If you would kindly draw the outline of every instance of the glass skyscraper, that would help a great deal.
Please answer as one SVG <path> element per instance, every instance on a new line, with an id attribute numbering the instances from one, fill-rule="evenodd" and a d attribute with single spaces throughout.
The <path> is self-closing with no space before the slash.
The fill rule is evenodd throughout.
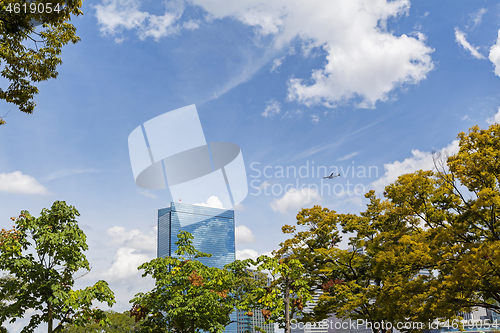
<path id="1" fill-rule="evenodd" d="M 212 254 L 211 258 L 198 258 L 205 266 L 221 268 L 235 260 L 235 234 L 234 211 L 181 203 L 171 203 L 170 208 L 158 209 L 158 232 L 157 257 L 174 256 L 177 248 L 175 244 L 179 231 L 188 231 L 194 236 L 193 245 L 199 251 Z M 237 323 L 232 323 L 226 327 L 225 332 L 232 333 L 237 333 Z M 231 320 L 237 320 L 235 311 L 231 316 Z"/>
<path id="2" fill-rule="evenodd" d="M 212 254 L 211 258 L 198 258 L 205 266 L 221 268 L 235 260 L 235 235 L 234 210 L 229 210 L 179 203 L 171 203 L 170 208 L 158 209 L 158 232 L 157 257 L 174 256 L 177 248 L 175 244 L 179 231 L 188 231 L 194 236 L 193 244 L 196 249 L 202 252 Z"/>

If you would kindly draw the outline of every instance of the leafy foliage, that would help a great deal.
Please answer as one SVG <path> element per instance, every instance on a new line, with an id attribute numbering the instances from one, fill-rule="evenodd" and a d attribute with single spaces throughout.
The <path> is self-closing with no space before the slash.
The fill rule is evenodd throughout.
<path id="1" fill-rule="evenodd" d="M 71 15 L 81 15 L 82 0 L 50 0 L 51 10 L 49 10 L 47 1 L 41 0 L 3 0 L 0 4 L 0 64 L 3 68 L 0 74 L 11 84 L 7 87 L 0 87 L 0 98 L 10 103 L 17 105 L 22 112 L 32 113 L 35 106 L 33 99 L 34 95 L 38 93 L 38 89 L 35 84 L 42 81 L 57 77 L 58 73 L 56 69 L 62 62 L 60 55 L 62 47 L 69 43 L 77 43 L 80 39 L 76 35 L 76 28 L 70 23 Z M 18 13 L 14 12 L 13 8 L 19 8 Z M 6 122 L 0 118 L 0 125 Z"/>
<path id="2" fill-rule="evenodd" d="M 140 328 L 139 324 L 135 322 L 135 320 L 129 316 L 129 312 L 120 313 L 109 310 L 105 312 L 109 321 L 104 325 L 100 325 L 97 323 L 90 323 L 80 327 L 76 326 L 69 326 L 62 331 L 65 333 L 84 333 L 91 332 L 114 333 L 129 333 L 138 332 Z"/>
<path id="3" fill-rule="evenodd" d="M 80 215 L 76 209 L 61 201 L 56 201 L 50 209 L 43 209 L 39 217 L 35 218 L 24 210 L 18 218 L 13 218 L 15 225 L 12 230 L 2 232 L 0 239 L 0 269 L 7 272 L 11 277 L 2 286 L 0 298 L 4 299 L 8 295 L 15 295 L 15 299 L 0 309 L 0 323 L 8 319 L 13 322 L 18 318 L 25 318 L 27 310 L 36 310 L 35 314 L 31 316 L 30 323 L 20 332 L 25 333 L 31 332 L 43 322 L 48 322 L 48 333 L 60 332 L 65 324 L 83 325 L 92 321 L 104 323 L 106 316 L 102 310 L 92 307 L 92 301 L 106 302 L 110 307 L 114 302 L 114 296 L 107 283 L 101 280 L 90 287 L 78 290 L 72 290 L 75 281 L 74 274 L 81 269 L 90 270 L 89 264 L 83 252 L 88 249 L 85 233 L 79 228 L 75 218 Z M 59 321 L 58 325 L 53 329 L 53 320 Z"/>
<path id="4" fill-rule="evenodd" d="M 1 294 L 0 305 L 0 310 L 6 307 L 8 302 L 11 302 L 15 300 L 15 293 L 12 291 L 8 292 L 2 292 Z M 8 275 L 3 275 L 5 276 L 0 277 L 0 287 L 3 291 L 5 284 L 13 280 L 13 277 Z M 12 232 L 12 230 L 8 231 L 9 230 L 2 229 L 0 232 L 0 239 L 3 239 L 3 236 Z M 0 333 L 8 333 L 8 331 L 5 327 L 1 326 L 0 327 Z"/>
<path id="5" fill-rule="evenodd" d="M 259 284 L 248 290 L 240 305 L 240 307 L 246 310 L 255 310 L 260 308 L 263 316 L 267 323 L 274 322 L 278 323 L 280 328 L 284 328 L 286 333 L 290 333 L 291 329 L 290 325 L 296 311 L 302 311 L 306 303 L 312 299 L 311 293 L 306 280 L 307 273 L 304 267 L 298 260 L 286 257 L 269 257 L 264 255 L 259 257 L 256 261 L 252 261 L 253 265 L 257 266 L 257 272 L 266 271 L 271 277 L 271 283 L 268 285 Z"/>
<path id="6" fill-rule="evenodd" d="M 244 271 L 248 262 L 236 261 L 222 269 L 206 266 L 196 259 L 212 256 L 196 250 L 192 244 L 193 237 L 190 233 L 181 231 L 178 236 L 176 256 L 155 259 L 141 265 L 138 269 L 144 269 L 144 276 L 151 275 L 156 281 L 155 288 L 149 292 L 137 294 L 131 301 L 133 305 L 130 313 L 137 321 L 141 321 L 142 332 L 200 332 L 201 330 L 211 332 L 222 332 L 230 322 L 230 315 L 234 310 L 249 287 L 249 275 Z"/>
<path id="7" fill-rule="evenodd" d="M 400 176 L 397 181 L 386 187 L 383 198 L 377 198 L 373 190 L 365 195 L 370 200 L 365 211 L 358 214 L 337 214 L 319 206 L 301 211 L 297 216 L 297 226 L 285 226 L 282 231 L 293 236 L 281 245 L 280 253 L 291 253 L 289 257 L 297 259 L 307 268 L 309 288 L 321 288 L 323 293 L 311 316 L 303 317 L 309 320 L 322 320 L 331 312 L 342 318 L 363 319 L 369 322 L 387 322 L 410 321 L 427 323 L 437 318 L 444 320 L 458 318 L 459 314 L 479 306 L 500 312 L 500 222 L 498 218 L 500 208 L 500 125 L 494 123 L 486 131 L 473 126 L 467 134 L 459 133 L 459 152 L 452 157 L 435 157 L 435 170 L 420 171 Z M 339 226 L 343 233 L 355 233 L 349 239 L 350 250 L 340 250 L 335 245 L 340 241 Z M 304 231 L 296 232 L 297 228 L 304 227 Z"/>

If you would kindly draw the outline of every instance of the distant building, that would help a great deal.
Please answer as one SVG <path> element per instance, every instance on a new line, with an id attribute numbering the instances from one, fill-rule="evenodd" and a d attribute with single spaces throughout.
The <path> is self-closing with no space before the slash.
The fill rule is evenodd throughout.
<path id="1" fill-rule="evenodd" d="M 291 329 L 291 333 L 328 333 L 329 323 L 330 318 L 321 322 L 307 323 L 293 323 Z M 315 305 L 319 300 L 319 297 L 323 294 L 323 290 L 317 290 L 314 294 L 312 300 L 306 303 L 306 305 L 303 310 L 304 313 L 311 313 Z"/>
<path id="2" fill-rule="evenodd" d="M 234 211 L 232 210 L 214 208 L 181 203 L 171 203 L 170 208 L 158 209 L 158 232 L 157 257 L 174 256 L 177 248 L 175 244 L 179 231 L 188 231 L 194 236 L 193 244 L 196 249 L 202 252 L 212 254 L 211 258 L 199 258 L 198 260 L 207 266 L 221 268 L 235 260 L 235 234 Z"/>
<path id="3" fill-rule="evenodd" d="M 171 202 L 170 207 L 158 210 L 158 232 L 157 257 L 175 256 L 177 237 L 179 231 L 186 231 L 191 233 L 194 237 L 193 244 L 196 249 L 202 252 L 212 254 L 212 257 L 196 259 L 205 265 L 211 267 L 221 268 L 235 260 L 235 234 L 234 211 L 230 210 L 180 203 L 175 203 Z M 237 323 L 232 323 L 226 327 L 225 333 L 238 333 Z M 231 320 L 236 321 L 237 314 L 234 311 L 231 316 Z"/>
<path id="4" fill-rule="evenodd" d="M 264 324 L 265 319 L 260 309 L 254 309 L 251 316 L 245 314 L 245 311 L 237 310 L 238 329 L 238 333 L 261 333 L 263 329 L 267 333 L 274 333 L 274 323 Z M 247 270 L 253 274 L 254 279 L 258 279 L 259 275 L 267 277 L 267 283 L 269 286 L 272 280 L 263 273 L 258 272 L 251 270 Z M 260 329 L 256 329 L 257 326 Z"/>
<path id="5" fill-rule="evenodd" d="M 238 333 L 259 333 L 263 332 L 255 328 L 257 327 L 263 330 L 267 333 L 274 333 L 274 323 L 264 324 L 265 320 L 260 310 L 253 310 L 253 316 L 246 315 L 244 311 L 237 310 L 238 329 Z"/>

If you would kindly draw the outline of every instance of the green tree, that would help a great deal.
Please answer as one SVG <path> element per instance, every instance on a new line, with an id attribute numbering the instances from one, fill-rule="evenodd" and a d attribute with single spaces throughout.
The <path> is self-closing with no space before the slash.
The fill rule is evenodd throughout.
<path id="1" fill-rule="evenodd" d="M 459 318 L 459 314 L 479 306 L 500 312 L 500 223 L 498 219 L 500 203 L 500 125 L 494 124 L 485 131 L 473 126 L 467 134 L 459 133 L 459 153 L 446 158 L 436 158 L 436 170 L 419 171 L 400 176 L 396 182 L 387 186 L 382 198 L 377 198 L 372 190 L 366 196 L 369 200 L 366 210 L 358 214 L 340 214 L 318 207 L 303 210 L 297 217 L 297 227 L 305 227 L 305 231 L 297 232 L 295 226 L 284 226 L 283 231 L 293 237 L 282 244 L 281 253 L 289 252 L 307 268 L 310 288 L 319 287 L 324 291 L 311 316 L 319 321 L 332 312 L 343 318 L 362 319 L 372 323 L 386 321 L 393 323 L 407 321 L 427 323 L 437 318 L 443 320 Z M 336 248 L 339 227 L 345 232 L 355 233 L 349 239 L 349 251 Z M 411 328 L 406 331 L 429 327 Z"/>
<path id="2" fill-rule="evenodd" d="M 376 328 L 376 323 L 389 322 L 393 324 L 409 320 L 426 322 L 437 317 L 452 317 L 457 313 L 448 307 L 442 308 L 425 307 L 422 297 L 434 291 L 434 296 L 438 296 L 434 288 L 427 290 L 422 287 L 428 276 L 419 274 L 422 267 L 408 264 L 403 258 L 400 250 L 407 245 L 405 238 L 413 230 L 404 223 L 397 223 L 395 219 L 397 215 L 387 212 L 392 205 L 388 202 L 376 198 L 371 191 L 367 196 L 370 200 L 366 211 L 359 214 L 340 214 L 318 206 L 308 209 L 303 209 L 297 216 L 297 226 L 284 226 L 282 231 L 293 236 L 282 244 L 279 253 L 290 253 L 289 257 L 298 259 L 304 266 L 308 274 L 306 276 L 310 289 L 315 291 L 320 295 L 319 300 L 315 305 L 312 313 L 303 313 L 301 321 L 310 322 L 320 321 L 329 317 L 332 313 L 343 319 L 360 320 L 374 328 L 373 332 L 391 330 L 386 328 Z M 341 226 L 343 233 L 354 233 L 349 239 L 349 249 L 339 249 L 338 245 L 342 238 L 338 231 Z"/>
<path id="3" fill-rule="evenodd" d="M 70 23 L 71 15 L 81 15 L 82 0 L 24 0 L 20 1 L 14 0 L 3 0 L 0 4 L 0 63 L 3 67 L 1 75 L 10 83 L 8 87 L 0 87 L 0 99 L 18 106 L 21 112 L 32 113 L 35 106 L 34 95 L 38 93 L 36 83 L 57 77 L 58 73 L 56 69 L 62 62 L 60 55 L 63 46 L 69 43 L 77 43 L 80 39 L 76 35 L 76 28 Z M 6 123 L 0 117 L 0 125 Z"/>
<path id="4" fill-rule="evenodd" d="M 84 326 L 76 327 L 78 326 L 71 326 L 67 327 L 62 331 L 65 333 L 88 333 L 92 332 L 111 333 L 129 333 L 138 332 L 140 328 L 138 322 L 137 324 L 133 318 L 131 318 L 128 311 L 121 313 L 109 310 L 106 313 L 109 322 L 104 325 L 100 325 L 97 323 L 91 323 Z"/>
<path id="5" fill-rule="evenodd" d="M 500 312 L 500 222 L 498 218 L 500 211 L 500 124 L 494 124 L 484 131 L 475 125 L 466 133 L 459 133 L 459 152 L 443 161 L 437 160 L 435 171 L 419 172 L 401 176 L 398 181 L 386 188 L 386 197 L 400 214 L 419 222 L 419 232 L 408 239 L 413 243 L 412 248 L 419 247 L 426 250 L 427 263 L 416 255 L 411 261 L 413 265 L 426 266 L 435 272 L 431 280 L 442 292 L 442 298 L 428 302 L 440 307 L 448 303 L 470 309 L 479 306 Z"/>
<path id="6" fill-rule="evenodd" d="M 293 236 L 281 244 L 281 249 L 277 252 L 282 254 L 289 253 L 289 258 L 294 258 L 303 264 L 308 273 L 306 277 L 310 289 L 318 294 L 320 300 L 315 303 L 313 313 L 303 313 L 301 321 L 312 322 L 320 321 L 329 317 L 332 312 L 339 318 L 355 320 L 361 319 L 368 323 L 387 321 L 389 317 L 382 306 L 381 297 L 385 286 L 390 287 L 383 274 L 372 269 L 369 255 L 363 250 L 365 237 L 370 238 L 367 226 L 363 226 L 364 218 L 348 214 L 338 214 L 334 211 L 318 206 L 308 209 L 303 209 L 297 216 L 297 226 L 284 225 L 282 231 Z M 347 231 L 347 224 L 356 226 L 357 235 L 350 238 L 349 249 L 339 249 L 338 245 L 342 238 L 338 230 L 340 226 L 345 227 L 343 231 Z"/>
<path id="7" fill-rule="evenodd" d="M 249 282 L 250 276 L 245 270 L 248 261 L 236 261 L 228 265 L 223 269 L 205 266 L 196 258 L 210 257 L 210 254 L 203 253 L 195 249 L 192 244 L 193 237 L 190 233 L 181 231 L 178 236 L 176 255 L 163 258 L 157 258 L 141 265 L 138 269 L 144 269 L 143 277 L 150 275 L 156 280 L 155 287 L 150 292 L 137 294 L 130 302 L 134 304 L 130 314 L 137 320 L 141 320 L 141 327 L 144 332 L 166 332 L 191 333 L 203 331 L 212 332 L 222 332 L 227 325 L 231 323 L 230 315 L 240 303 L 243 296 L 250 284 L 244 282 Z"/>
<path id="8" fill-rule="evenodd" d="M 307 283 L 307 272 L 304 267 L 298 260 L 287 257 L 271 257 L 263 255 L 251 263 L 257 267 L 257 272 L 267 272 L 271 278 L 271 282 L 269 285 L 265 284 L 256 285 L 247 291 L 239 306 L 243 309 L 248 310 L 256 310 L 260 309 L 267 323 L 272 322 L 278 323 L 279 327 L 284 329 L 286 333 L 291 333 L 291 323 L 296 314 L 303 310 L 304 305 L 312 299 L 311 292 Z"/>
<path id="9" fill-rule="evenodd" d="M 7 306 L 8 302 L 11 302 L 15 300 L 15 294 L 11 292 L 9 293 L 5 293 L 3 292 L 5 284 L 14 279 L 12 277 L 8 275 L 3 275 L 5 276 L 0 277 L 0 290 L 2 290 L 2 292 L 0 292 L 0 310 Z M 14 231 L 13 230 L 9 231 L 2 229 L 0 232 L 0 238 L 3 238 L 4 235 L 7 235 Z M 8 331 L 5 327 L 1 326 L 0 327 L 0 333 L 8 333 Z"/>
<path id="10" fill-rule="evenodd" d="M 15 299 L 0 309 L 0 323 L 8 319 L 13 322 L 18 318 L 25 318 L 27 310 L 36 310 L 35 314 L 31 316 L 29 324 L 23 328 L 22 333 L 32 332 L 43 322 L 48 323 L 48 333 L 61 332 L 65 324 L 83 325 L 93 321 L 103 323 L 106 317 L 105 313 L 97 308 L 92 308 L 93 301 L 106 302 L 110 307 L 114 302 L 114 296 L 107 283 L 101 280 L 86 289 L 72 290 L 75 281 L 74 274 L 81 269 L 90 270 L 89 264 L 83 252 L 88 249 L 85 233 L 79 228 L 75 218 L 80 215 L 76 209 L 62 201 L 56 201 L 50 209 L 43 209 L 39 217 L 35 218 L 23 210 L 18 218 L 13 218 L 15 225 L 12 230 L 2 232 L 0 239 L 0 269 L 8 273 L 12 278 L 2 286 L 0 298 L 14 293 Z"/>

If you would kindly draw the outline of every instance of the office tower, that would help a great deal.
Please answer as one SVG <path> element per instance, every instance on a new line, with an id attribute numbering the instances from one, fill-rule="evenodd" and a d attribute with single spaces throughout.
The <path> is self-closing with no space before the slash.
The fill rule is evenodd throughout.
<path id="1" fill-rule="evenodd" d="M 212 257 L 206 258 L 197 258 L 200 262 L 209 267 L 221 268 L 235 260 L 235 235 L 234 210 L 221 209 L 195 205 L 180 203 L 171 203 L 170 208 L 158 209 L 158 232 L 157 257 L 174 256 L 177 248 L 175 244 L 179 231 L 186 231 L 191 233 L 194 237 L 193 242 L 194 247 L 199 251 L 206 253 L 212 254 Z M 237 333 L 237 323 L 232 323 L 226 327 L 225 332 L 230 333 Z M 230 317 L 232 321 L 236 321 L 237 317 L 236 312 L 233 312 Z"/>
<path id="2" fill-rule="evenodd" d="M 158 209 L 158 232 L 157 257 L 174 256 L 177 248 L 175 244 L 179 231 L 188 231 L 194 236 L 193 244 L 196 249 L 202 252 L 212 254 L 211 258 L 199 258 L 198 260 L 207 266 L 221 268 L 235 260 L 235 240 L 234 211 L 181 203 L 171 203 L 170 208 Z"/>
<path id="3" fill-rule="evenodd" d="M 264 324 L 265 319 L 260 309 L 254 309 L 251 316 L 247 315 L 245 311 L 237 310 L 238 328 L 238 333 L 261 333 L 263 329 L 267 333 L 274 333 L 274 323 Z M 271 283 L 271 279 L 263 273 L 247 269 L 247 272 L 251 273 L 253 278 L 257 280 L 260 277 L 266 277 L 268 287 Z M 262 329 L 258 331 L 255 327 Z"/>

